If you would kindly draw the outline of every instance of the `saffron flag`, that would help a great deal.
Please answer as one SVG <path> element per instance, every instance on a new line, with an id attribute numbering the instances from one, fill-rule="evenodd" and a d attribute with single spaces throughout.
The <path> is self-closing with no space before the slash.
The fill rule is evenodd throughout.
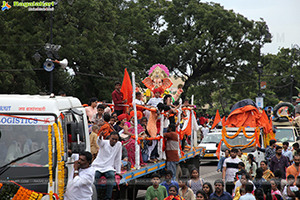
<path id="1" fill-rule="evenodd" d="M 124 104 L 128 104 L 132 103 L 132 98 L 133 90 L 131 80 L 127 70 L 127 68 L 125 68 L 123 81 L 122 84 L 121 91 L 123 94 L 123 100 L 127 99 L 127 102 Z"/>
<path id="2" fill-rule="evenodd" d="M 220 115 L 218 110 L 217 109 L 215 117 L 214 122 L 211 128 L 212 130 L 221 120 Z"/>
<path id="3" fill-rule="evenodd" d="M 221 147 L 223 139 L 222 138 L 218 144 L 217 150 L 216 151 L 216 155 L 219 160 L 220 160 L 220 155 Z"/>

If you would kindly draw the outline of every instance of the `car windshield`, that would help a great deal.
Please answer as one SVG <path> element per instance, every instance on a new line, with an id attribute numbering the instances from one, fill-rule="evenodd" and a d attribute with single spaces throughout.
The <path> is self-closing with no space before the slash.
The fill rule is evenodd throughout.
<path id="1" fill-rule="evenodd" d="M 209 134 L 205 136 L 201 142 L 202 143 L 219 143 L 222 138 L 222 135 L 220 134 Z"/>
<path id="2" fill-rule="evenodd" d="M 21 157 L 32 152 L 42 148 L 42 150 L 21 160 L 20 160 L 12 165 L 14 168 L 15 166 L 22 167 L 48 167 L 48 123 L 43 121 L 38 121 L 37 119 L 47 119 L 51 121 L 55 118 L 52 116 L 43 117 L 39 116 L 38 117 L 32 116 L 25 116 L 27 119 L 17 118 L 4 116 L 0 118 L 0 167 L 12 161 L 17 158 Z M 28 119 L 29 118 L 35 119 L 35 120 Z"/>
<path id="3" fill-rule="evenodd" d="M 294 133 L 293 134 L 293 129 L 277 129 L 276 132 L 275 137 L 278 143 L 279 142 L 283 142 L 287 141 L 288 142 L 295 142 Z"/>
<path id="4" fill-rule="evenodd" d="M 253 139 L 249 139 L 247 138 L 242 134 L 239 135 L 235 137 L 236 138 L 230 139 L 226 138 L 226 140 L 228 144 L 233 146 L 238 145 L 246 145 L 250 143 L 251 141 Z M 222 142 L 221 150 L 224 151 L 229 148 L 224 144 L 226 143 Z M 246 148 L 246 149 L 242 151 L 245 152 L 249 152 L 254 150 L 254 148 L 252 147 L 250 148 Z M 250 134 L 246 133 L 250 136 L 252 135 Z M 235 147 L 238 148 L 243 148 L 241 147 Z M 253 143 L 253 142 L 251 143 L 252 145 Z M 231 134 L 230 136 L 232 136 Z"/>

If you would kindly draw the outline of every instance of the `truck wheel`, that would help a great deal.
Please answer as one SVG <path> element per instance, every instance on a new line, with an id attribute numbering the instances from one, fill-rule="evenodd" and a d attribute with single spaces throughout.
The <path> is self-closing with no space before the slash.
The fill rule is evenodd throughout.
<path id="1" fill-rule="evenodd" d="M 186 177 L 190 178 L 190 174 L 188 169 L 186 168 L 182 168 L 182 175 L 184 176 L 188 176 Z"/>
<path id="2" fill-rule="evenodd" d="M 288 102 L 283 102 L 278 104 L 274 107 L 273 112 L 274 117 L 280 117 L 280 114 L 278 112 L 281 107 L 283 107 L 287 106 L 288 108 L 288 112 L 291 113 L 294 111 L 295 107 L 293 106 L 294 105 Z"/>

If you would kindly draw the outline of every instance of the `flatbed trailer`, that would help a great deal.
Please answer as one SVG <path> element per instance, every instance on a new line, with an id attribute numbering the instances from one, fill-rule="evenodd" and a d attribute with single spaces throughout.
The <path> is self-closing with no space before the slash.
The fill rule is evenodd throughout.
<path id="1" fill-rule="evenodd" d="M 128 199 L 133 200 L 135 199 L 137 194 L 140 189 L 146 190 L 151 184 L 151 174 L 155 172 L 160 172 L 160 171 L 165 169 L 166 167 L 166 162 L 164 159 L 163 161 L 159 161 L 156 163 L 147 163 L 147 165 L 140 168 L 141 169 L 127 171 L 126 173 L 122 174 L 122 178 L 120 182 L 120 190 L 116 189 L 115 187 L 114 194 L 114 199 Z M 185 152 L 184 154 L 185 155 L 180 158 L 179 163 L 182 168 L 188 168 L 193 165 L 198 168 L 199 168 L 200 156 L 200 154 L 204 153 L 204 149 L 203 148 L 199 148 L 192 151 Z"/>

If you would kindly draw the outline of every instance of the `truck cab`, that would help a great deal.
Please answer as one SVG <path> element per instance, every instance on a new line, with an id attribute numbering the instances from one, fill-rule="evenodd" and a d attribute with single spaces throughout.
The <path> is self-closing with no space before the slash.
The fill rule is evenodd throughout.
<path id="1" fill-rule="evenodd" d="M 246 138 L 242 130 L 240 132 L 235 138 L 231 139 L 225 137 L 227 143 L 232 146 L 238 146 L 234 148 L 241 148 L 244 154 L 248 155 L 249 154 L 253 154 L 257 163 L 260 163 L 263 159 L 264 161 L 264 153 L 257 151 L 254 146 L 252 147 L 248 147 L 243 149 L 244 146 L 250 143 L 250 145 L 254 144 L 251 139 Z M 232 136 L 236 134 L 239 128 L 226 128 L 226 131 L 228 136 Z M 261 148 L 265 148 L 264 145 L 263 129 L 260 130 L 259 142 L 261 146 Z M 247 135 L 251 137 L 252 136 L 255 134 L 255 128 L 245 128 L 245 131 Z M 221 151 L 221 156 L 224 156 L 225 158 L 225 150 L 228 149 L 229 149 L 224 142 L 222 142 Z"/>
<path id="2" fill-rule="evenodd" d="M 74 153 L 81 151 L 90 151 L 87 117 L 84 108 L 78 98 L 70 97 L 59 97 L 50 98 L 49 96 L 31 95 L 0 95 L 0 168 L 6 170 L 1 170 L 0 179 L 8 182 L 12 180 L 26 188 L 37 192 L 48 193 L 51 189 L 54 193 L 58 193 L 58 170 L 56 140 L 53 128 L 47 129 L 54 123 L 60 122 L 62 126 L 64 146 L 62 148 L 63 154 L 62 159 L 65 163 L 65 185 L 67 184 L 68 176 L 73 170 L 73 165 L 68 163 L 73 160 L 68 155 L 68 150 Z M 53 175 L 53 187 L 49 186 L 49 163 L 52 163 Z M 48 150 L 52 150 L 52 162 L 48 162 Z M 52 131 L 52 138 L 49 140 L 48 135 L 48 130 Z M 48 141 L 52 142 L 52 149 L 49 149 L 49 145 Z M 27 155 L 37 150 L 41 150 L 31 155 Z M 14 160 L 18 158 L 22 158 L 17 161 Z"/>
<path id="3" fill-rule="evenodd" d="M 297 128 L 290 123 L 289 121 L 283 122 L 274 122 L 273 120 L 273 124 L 275 127 L 276 132 L 275 133 L 275 139 L 277 140 L 276 144 L 282 146 L 282 143 L 287 141 L 288 143 L 289 141 L 289 149 L 292 149 L 292 145 L 296 142 L 300 143 L 300 137 Z"/>

